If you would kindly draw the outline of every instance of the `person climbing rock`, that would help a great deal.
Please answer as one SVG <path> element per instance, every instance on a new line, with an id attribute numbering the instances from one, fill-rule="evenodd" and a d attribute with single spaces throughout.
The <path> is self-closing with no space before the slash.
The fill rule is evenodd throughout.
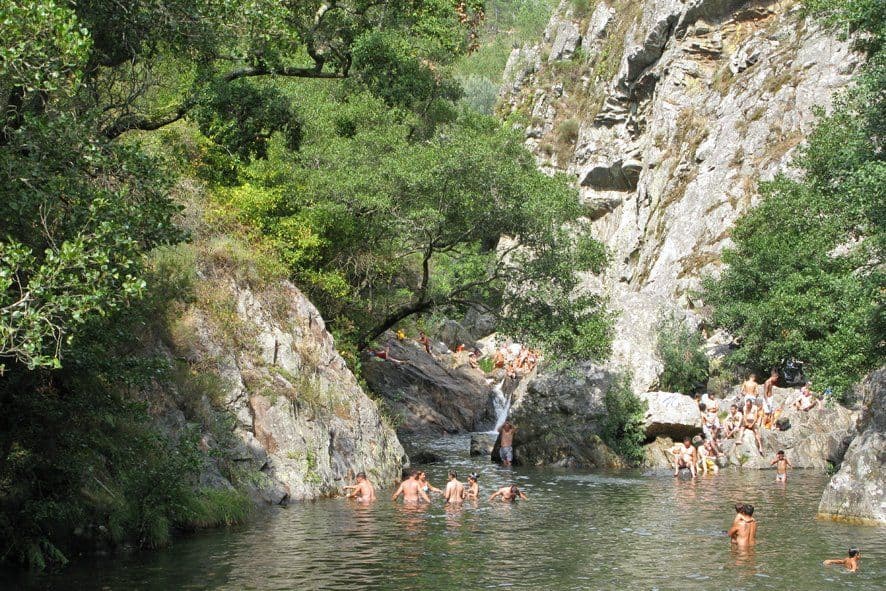
<path id="1" fill-rule="evenodd" d="M 499 429 L 499 431 L 501 438 L 499 454 L 502 461 L 502 466 L 511 466 L 513 461 L 513 439 L 517 428 L 513 426 L 507 419 Z"/>

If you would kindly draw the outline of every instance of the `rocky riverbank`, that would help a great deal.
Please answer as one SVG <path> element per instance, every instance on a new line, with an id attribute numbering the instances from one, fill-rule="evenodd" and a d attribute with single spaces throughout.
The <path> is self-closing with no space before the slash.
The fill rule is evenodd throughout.
<path id="1" fill-rule="evenodd" d="M 336 494 L 360 471 L 365 471 L 373 481 L 385 485 L 395 482 L 406 457 L 392 427 L 383 419 L 376 404 L 363 391 L 341 357 L 318 311 L 292 283 L 279 279 L 262 280 L 245 262 L 234 260 L 227 251 L 238 246 L 214 244 L 211 256 L 197 255 L 197 298 L 170 320 L 168 334 L 159 348 L 180 368 L 179 391 L 157 397 L 151 412 L 173 437 L 191 427 L 198 427 L 206 460 L 200 477 L 201 485 L 219 488 L 246 488 L 258 501 L 272 504 Z"/>
<path id="2" fill-rule="evenodd" d="M 837 520 L 879 525 L 886 525 L 886 368 L 871 373 L 861 385 L 862 410 L 857 425 L 858 435 L 849 446 L 839 471 L 833 476 L 823 494 L 818 510 L 820 516 Z"/>

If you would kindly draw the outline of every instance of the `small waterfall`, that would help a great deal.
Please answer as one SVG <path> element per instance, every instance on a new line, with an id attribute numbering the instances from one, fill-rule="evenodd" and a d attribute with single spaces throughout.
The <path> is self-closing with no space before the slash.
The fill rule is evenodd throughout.
<path id="1" fill-rule="evenodd" d="M 493 387 L 494 396 L 493 403 L 496 415 L 496 422 L 492 432 L 497 433 L 499 429 L 504 423 L 507 420 L 511 405 L 511 397 L 503 392 L 502 387 L 504 383 L 504 379 Z"/>

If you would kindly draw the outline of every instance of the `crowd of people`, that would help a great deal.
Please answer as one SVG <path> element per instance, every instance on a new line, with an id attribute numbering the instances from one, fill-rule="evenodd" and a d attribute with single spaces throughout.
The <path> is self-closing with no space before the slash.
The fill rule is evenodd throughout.
<path id="1" fill-rule="evenodd" d="M 718 459 L 724 456 L 722 445 L 726 440 L 735 439 L 737 445 L 744 445 L 745 432 L 752 432 L 757 454 L 764 456 L 762 434 L 765 429 L 783 429 L 788 424 L 780 417 L 785 405 L 776 405 L 773 389 L 777 384 L 779 377 L 777 370 L 773 370 L 762 386 L 762 394 L 755 374 L 751 374 L 742 384 L 737 399 L 730 404 L 725 416 L 721 415 L 721 403 L 714 395 L 705 393 L 698 400 L 698 408 L 701 416 L 702 434 L 694 438 L 685 438 L 682 443 L 677 443 L 671 450 L 675 476 L 679 474 L 680 469 L 689 469 L 694 478 L 700 472 L 704 474 L 719 472 Z M 797 399 L 790 405 L 798 410 L 806 412 L 822 408 L 822 402 L 811 390 L 812 382 L 805 382 Z M 778 481 L 786 481 L 787 469 L 791 467 L 783 451 L 779 451 L 769 465 L 776 467 Z"/>
<path id="2" fill-rule="evenodd" d="M 449 479 L 444 489 L 435 488 L 429 481 L 426 472 L 419 470 L 412 470 L 407 478 L 402 481 L 391 498 L 395 501 L 402 497 L 404 503 L 432 503 L 431 494 L 440 494 L 446 504 L 459 504 L 468 500 L 479 500 L 480 496 L 478 476 L 475 472 L 468 476 L 466 483 L 460 482 L 456 470 L 450 470 L 448 474 Z M 347 492 L 347 497 L 362 502 L 371 502 L 376 500 L 375 488 L 362 471 L 356 475 L 356 484 L 344 487 Z M 514 484 L 499 488 L 488 497 L 489 502 L 498 499 L 505 502 L 512 502 L 518 499 L 527 500 L 528 496 Z"/>

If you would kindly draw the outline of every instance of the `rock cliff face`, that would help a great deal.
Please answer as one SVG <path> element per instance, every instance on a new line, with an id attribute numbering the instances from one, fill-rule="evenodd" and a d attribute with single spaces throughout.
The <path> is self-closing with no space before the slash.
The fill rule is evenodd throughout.
<path id="1" fill-rule="evenodd" d="M 182 383 L 193 384 L 195 380 L 205 386 L 190 394 L 189 415 L 205 417 L 201 444 L 209 456 L 226 457 L 226 463 L 210 462 L 201 479 L 206 486 L 228 487 L 232 481 L 251 490 L 256 498 L 274 504 L 338 493 L 358 471 L 365 471 L 372 481 L 386 486 L 397 479 L 406 456 L 393 430 L 382 418 L 375 402 L 366 396 L 338 352 L 317 310 L 291 282 L 276 280 L 268 282 L 244 279 L 239 271 L 214 262 L 201 263 L 196 300 L 172 321 L 166 347 L 188 378 Z M 173 432 L 185 426 L 185 414 L 173 404 L 154 410 Z"/>
<path id="2" fill-rule="evenodd" d="M 369 385 L 401 419 L 399 430 L 405 433 L 452 433 L 478 431 L 491 428 L 495 422 L 495 412 L 492 401 L 494 394 L 483 373 L 468 366 L 467 353 L 455 354 L 435 351 L 433 357 L 412 340 L 400 341 L 387 334 L 389 361 L 366 355 L 363 360 L 363 374 Z"/>
<path id="3" fill-rule="evenodd" d="M 846 86 L 859 60 L 846 46 L 801 17 L 798 3 L 790 0 L 746 2 L 729 0 L 590 0 L 584 3 L 563 2 L 551 20 L 541 44 L 515 50 L 508 63 L 500 110 L 525 127 L 527 141 L 544 167 L 574 174 L 595 236 L 608 246 L 613 259 L 604 277 L 588 279 L 590 286 L 607 295 L 618 314 L 612 363 L 632 370 L 637 393 L 655 389 L 661 365 L 656 357 L 654 327 L 663 311 L 678 311 L 697 327 L 705 321 L 704 305 L 693 295 L 703 275 L 717 272 L 735 220 L 757 201 L 756 183 L 785 170 L 789 158 L 811 128 L 815 107 L 828 105 L 834 92 Z"/>
<path id="4" fill-rule="evenodd" d="M 819 513 L 822 517 L 855 522 L 886 525 L 886 369 L 881 369 L 868 376 L 861 386 L 863 405 L 863 410 L 858 423 L 859 435 L 849 446 L 840 469 L 832 478 L 821 499 Z"/>

